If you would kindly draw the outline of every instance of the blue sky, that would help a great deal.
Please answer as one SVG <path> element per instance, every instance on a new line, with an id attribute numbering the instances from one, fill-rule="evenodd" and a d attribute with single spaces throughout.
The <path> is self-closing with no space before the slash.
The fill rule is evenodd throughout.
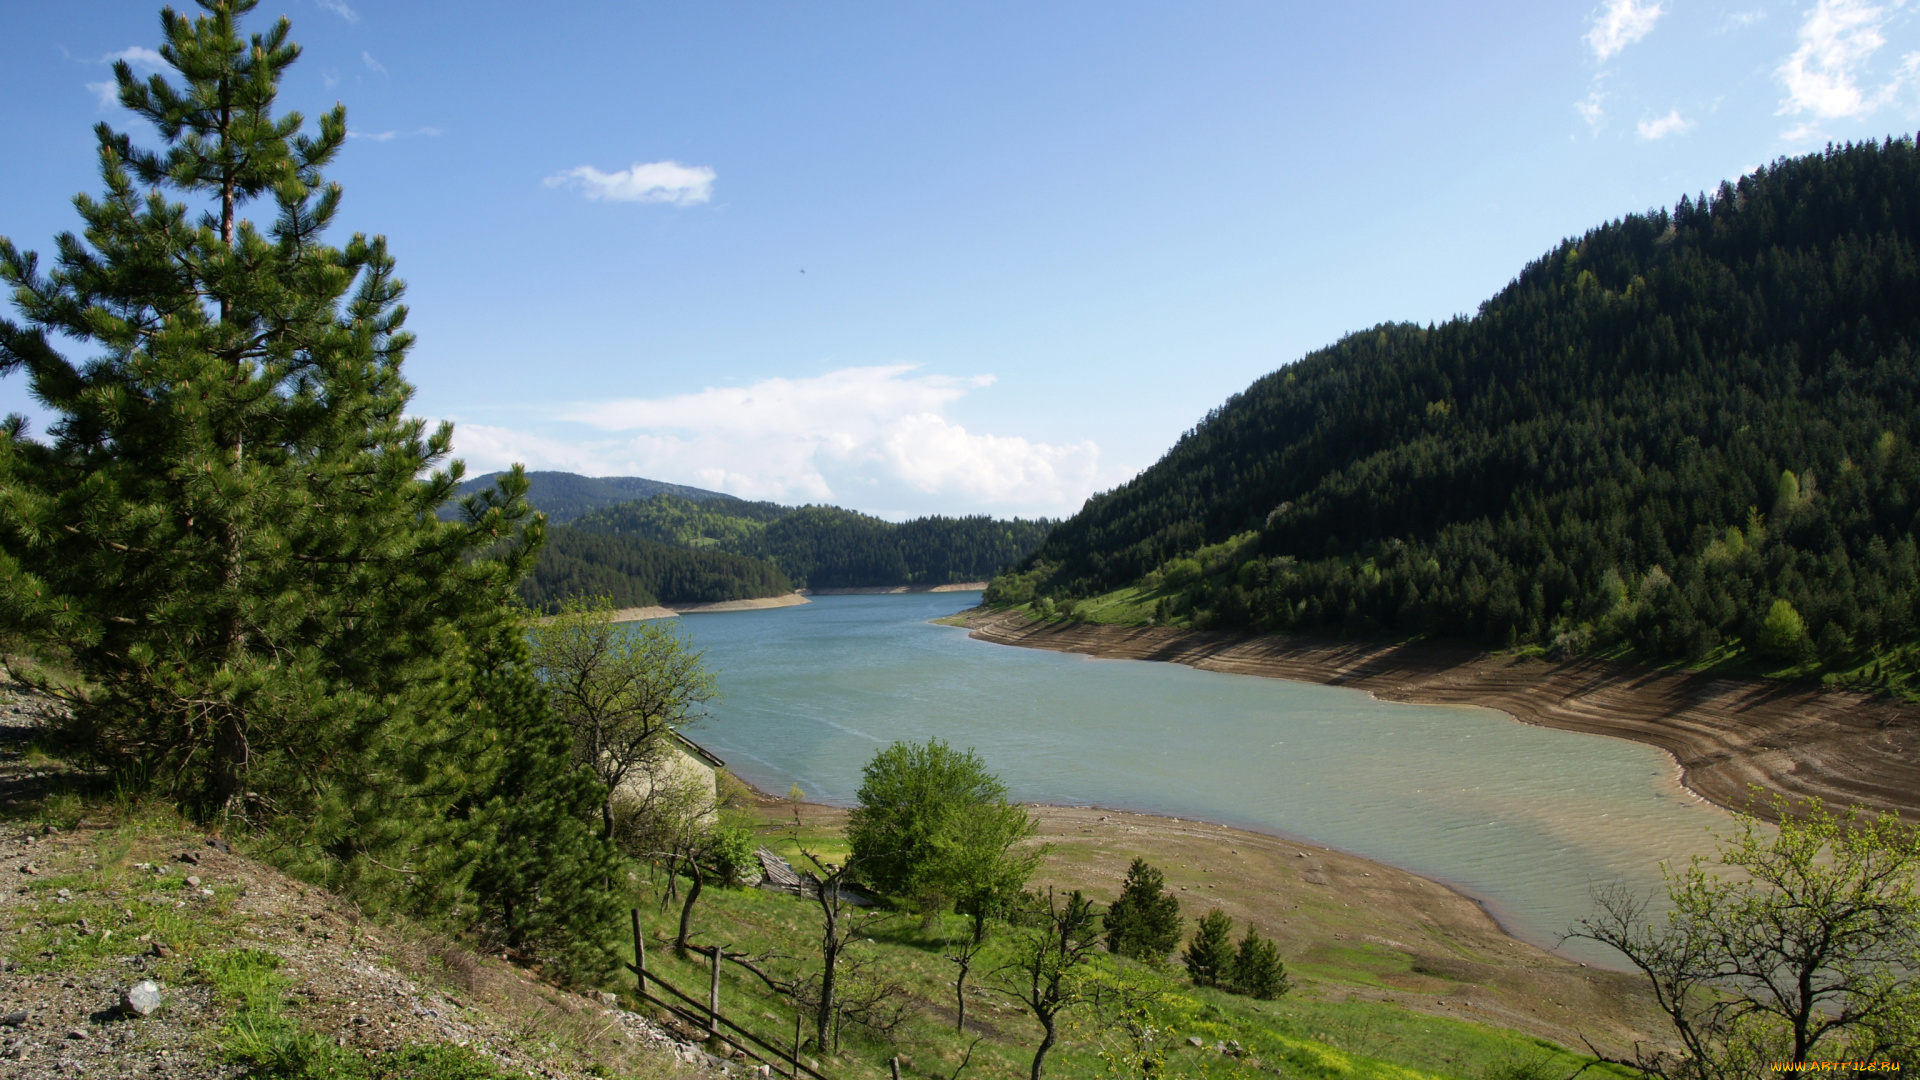
<path id="1" fill-rule="evenodd" d="M 1869 0 L 1455 4 L 1124 3 L 745 3 L 389 4 L 367 0 L 267 0 L 252 25 L 286 13 L 307 53 L 287 78 L 281 101 L 310 115 L 344 101 L 355 137 L 331 173 L 347 189 L 341 229 L 386 233 L 410 287 L 416 412 L 455 420 L 459 452 L 476 472 L 508 463 L 670 480 L 786 502 L 828 501 L 893 517 L 931 512 L 1061 515 L 1148 465 L 1210 409 L 1257 377 L 1347 333 L 1386 320 L 1437 321 L 1468 312 L 1565 235 L 1711 187 L 1778 156 L 1920 128 L 1920 2 Z M 12 5 L 0 46 L 0 234 L 40 251 L 74 222 L 71 195 L 97 189 L 90 126 L 101 119 L 153 138 L 99 92 L 115 53 L 146 66 L 159 34 L 151 2 Z M 0 383 L 0 408 L 34 411 L 16 377 Z"/>

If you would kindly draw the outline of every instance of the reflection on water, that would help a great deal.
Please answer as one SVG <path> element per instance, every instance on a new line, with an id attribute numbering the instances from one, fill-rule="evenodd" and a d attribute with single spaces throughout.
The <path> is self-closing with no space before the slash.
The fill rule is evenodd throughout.
<path id="1" fill-rule="evenodd" d="M 978 593 L 821 597 L 805 607 L 685 617 L 685 625 L 718 674 L 723 697 L 695 735 L 760 789 L 783 793 L 795 782 L 814 799 L 849 803 L 858 787 L 860 768 L 881 744 L 938 737 L 978 751 L 1019 800 L 1105 806 L 1196 818 L 1296 837 L 1391 863 L 1452 884 L 1483 900 L 1510 930 L 1546 947 L 1589 908 L 1589 886 L 1619 878 L 1646 892 L 1660 889 L 1659 861 L 1712 849 L 1708 828 L 1725 830 L 1726 816 L 1680 788 L 1671 758 L 1649 746 L 1528 726 L 1481 707 L 1386 704 L 1353 690 L 1199 671 L 1174 664 L 1108 660 L 989 644 L 926 621 L 977 604 Z M 1590 962 L 1618 961 L 1574 942 L 1562 950 Z"/>

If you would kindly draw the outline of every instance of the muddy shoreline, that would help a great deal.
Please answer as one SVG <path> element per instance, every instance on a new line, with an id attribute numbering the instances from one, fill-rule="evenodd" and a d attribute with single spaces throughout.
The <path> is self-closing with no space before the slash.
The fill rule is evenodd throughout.
<path id="1" fill-rule="evenodd" d="M 1662 671 L 1591 659 L 1549 661 L 1494 654 L 1463 645 L 1342 642 L 1277 635 L 1254 635 L 1030 620 L 1022 614 L 976 608 L 952 620 L 982 641 L 1110 658 L 1173 662 L 1208 670 L 1362 689 L 1383 700 L 1428 704 L 1472 704 L 1496 709 L 1529 724 L 1627 739 L 1659 747 L 1677 761 L 1686 788 L 1719 806 L 1771 816 L 1764 795 L 1756 799 L 1753 787 L 1794 798 L 1817 797 L 1834 807 L 1857 805 L 1920 819 L 1920 708 L 1882 698 L 1806 684 Z"/>

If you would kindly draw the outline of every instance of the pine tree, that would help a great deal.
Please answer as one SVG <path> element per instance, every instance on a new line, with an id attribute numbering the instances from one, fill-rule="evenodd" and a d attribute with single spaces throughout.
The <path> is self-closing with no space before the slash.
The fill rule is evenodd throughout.
<path id="1" fill-rule="evenodd" d="M 1232 938 L 1233 919 L 1220 910 L 1215 909 L 1202 918 L 1182 957 L 1190 977 L 1197 986 L 1215 986 L 1230 985 L 1235 956 Z"/>
<path id="2" fill-rule="evenodd" d="M 1180 905 L 1177 897 L 1165 888 L 1163 874 L 1136 856 L 1130 867 L 1119 896 L 1110 907 L 1105 917 L 1106 938 L 1109 951 L 1129 958 L 1160 962 L 1179 946 L 1181 935 Z"/>
<path id="3" fill-rule="evenodd" d="M 285 19 L 244 40 L 237 24 L 257 0 L 200 0 L 204 16 L 163 11 L 161 56 L 181 81 L 136 81 L 125 62 L 115 65 L 121 103 L 159 131 L 165 150 L 141 150 L 103 123 L 96 130 L 104 197 L 76 197 L 84 232 L 59 236 L 53 270 L 0 238 L 0 269 L 24 321 L 0 321 L 0 374 L 26 372 L 33 395 L 59 418 L 41 441 L 15 416 L 0 431 L 0 624 L 15 646 L 57 658 L 80 677 L 75 687 L 15 673 L 70 703 L 74 720 L 60 732 L 72 750 L 171 797 L 197 819 L 284 832 L 283 858 L 311 876 L 453 919 L 487 906 L 470 878 L 476 861 L 493 850 L 566 834 L 560 816 L 594 791 L 591 776 L 518 767 L 553 723 L 524 668 L 523 619 L 510 599 L 542 539 L 517 468 L 495 488 L 468 497 L 456 523 L 434 518 L 461 478 L 447 424 L 430 433 L 405 411 L 411 392 L 399 369 L 413 340 L 385 240 L 356 234 L 342 249 L 322 243 L 343 196 L 321 173 L 346 140 L 345 109 L 335 106 L 309 134 L 299 113 L 273 114 L 279 79 L 300 54 Z M 515 775 L 535 777 L 542 790 L 510 816 L 489 809 L 514 795 Z M 549 858 L 553 885 L 571 881 L 579 866 Z M 599 873 L 599 854 L 574 844 L 569 858 Z M 273 208 L 264 229 L 243 214 L 255 200 Z M 61 352 L 72 341 L 92 354 L 76 361 Z"/>
<path id="4" fill-rule="evenodd" d="M 1246 935 L 1241 942 L 1233 961 L 1231 986 L 1235 992 L 1248 995 L 1260 1000 L 1270 1000 L 1285 994 L 1291 987 L 1280 958 L 1277 946 L 1273 941 L 1260 937 L 1254 929 L 1249 927 Z"/>

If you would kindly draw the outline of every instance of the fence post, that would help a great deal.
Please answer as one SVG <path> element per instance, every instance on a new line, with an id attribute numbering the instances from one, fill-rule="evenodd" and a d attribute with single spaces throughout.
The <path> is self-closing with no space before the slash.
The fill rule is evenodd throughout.
<path id="1" fill-rule="evenodd" d="M 722 955 L 722 946 L 716 945 L 711 948 L 711 971 L 708 1009 L 709 1017 L 709 1035 L 716 1038 L 719 1034 L 718 1017 L 719 1004 L 720 970 Z"/>
<path id="2" fill-rule="evenodd" d="M 646 980 L 646 964 L 645 949 L 638 908 L 630 908 L 635 957 L 635 969 L 638 981 L 639 992 L 643 995 L 647 993 Z"/>
<path id="3" fill-rule="evenodd" d="M 899 1058 L 897 1055 L 890 1059 L 891 1080 L 900 1080 L 900 1069 Z"/>

